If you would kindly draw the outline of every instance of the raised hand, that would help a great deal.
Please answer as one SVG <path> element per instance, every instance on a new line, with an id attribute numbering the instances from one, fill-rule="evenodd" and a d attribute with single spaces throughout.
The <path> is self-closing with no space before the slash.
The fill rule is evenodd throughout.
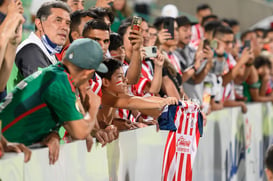
<path id="1" fill-rule="evenodd" d="M 168 29 L 163 29 L 159 31 L 158 35 L 158 39 L 160 43 L 160 44 L 164 44 L 167 40 L 172 38 L 171 34 L 168 32 Z"/>
<path id="2" fill-rule="evenodd" d="M 8 6 L 8 10 L 7 15 L 12 15 L 16 13 L 17 13 L 23 14 L 24 10 L 23 7 L 21 0 L 11 0 Z"/>
<path id="3" fill-rule="evenodd" d="M 139 51 L 143 43 L 143 37 L 140 31 L 136 30 L 130 30 L 129 35 L 129 37 L 128 37 L 130 41 L 130 42 L 132 45 L 132 49 L 138 51 Z"/>
<path id="4" fill-rule="evenodd" d="M 153 59 L 155 66 L 162 67 L 163 67 L 164 62 L 165 58 L 165 56 L 161 53 L 158 51 L 157 52 L 157 57 L 153 58 L 150 59 Z"/>
<path id="5" fill-rule="evenodd" d="M 253 49 L 245 48 L 243 49 L 240 59 L 238 60 L 243 62 L 241 63 L 253 63 L 254 59 L 254 54 L 252 50 Z"/>
<path id="6" fill-rule="evenodd" d="M 111 7 L 110 4 L 111 3 L 115 0 L 97 0 L 95 7 L 110 8 Z"/>
<path id="7" fill-rule="evenodd" d="M 25 20 L 22 14 L 23 14 L 24 10 L 22 4 L 23 3 L 19 0 L 17 0 L 13 1 L 13 0 L 9 3 L 7 16 L 4 21 L 0 28 L 0 31 L 8 37 L 10 43 L 17 46 L 21 41 L 22 37 L 22 25 L 25 21 Z"/>

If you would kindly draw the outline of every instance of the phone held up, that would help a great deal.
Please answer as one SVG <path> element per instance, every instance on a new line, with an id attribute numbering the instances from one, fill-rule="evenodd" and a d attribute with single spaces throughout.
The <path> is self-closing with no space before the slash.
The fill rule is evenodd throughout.
<path id="1" fill-rule="evenodd" d="M 246 48 L 250 49 L 251 48 L 251 44 L 250 40 L 245 40 L 244 43 L 244 48 Z"/>
<path id="2" fill-rule="evenodd" d="M 208 46 L 213 49 L 214 49 L 214 50 L 218 48 L 218 44 L 217 40 L 212 40 L 210 41 L 206 39 L 203 41 L 203 49 Z"/>
<path id="3" fill-rule="evenodd" d="M 164 29 L 167 29 L 169 33 L 170 33 L 172 38 L 170 39 L 174 39 L 174 19 L 170 17 L 166 17 L 164 20 L 163 25 Z"/>
<path id="4" fill-rule="evenodd" d="M 155 46 L 149 46 L 147 47 L 143 47 L 144 51 L 145 49 L 145 54 L 146 54 L 145 58 L 152 58 L 157 57 L 157 47 Z"/>
<path id="5" fill-rule="evenodd" d="M 131 25 L 131 30 L 135 30 L 140 31 L 141 26 L 140 28 L 140 26 L 142 22 L 142 18 L 137 16 L 133 16 L 132 22 Z M 133 38 L 129 37 L 129 40 L 133 40 Z M 133 34 L 131 31 L 130 34 Z"/>
<path id="6" fill-rule="evenodd" d="M 251 47 L 251 41 L 250 40 L 246 40 L 245 39 L 244 44 L 240 49 L 239 54 L 241 54 L 245 48 L 248 48 L 250 51 Z"/>
<path id="7" fill-rule="evenodd" d="M 140 31 L 140 26 L 142 22 L 142 18 L 137 16 L 133 16 L 131 27 L 132 30 L 135 30 Z"/>
<path id="8" fill-rule="evenodd" d="M 204 49 L 208 46 L 210 46 L 210 44 L 209 40 L 205 39 L 203 42 L 203 49 Z"/>

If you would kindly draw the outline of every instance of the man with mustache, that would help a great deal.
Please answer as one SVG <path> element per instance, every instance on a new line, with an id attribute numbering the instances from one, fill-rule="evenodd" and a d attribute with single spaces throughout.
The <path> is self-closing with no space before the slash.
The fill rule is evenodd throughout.
<path id="1" fill-rule="evenodd" d="M 24 78 L 35 72 L 40 68 L 43 68 L 53 64 L 57 63 L 57 58 L 56 60 L 55 54 L 60 52 L 67 39 L 70 28 L 70 10 L 67 4 L 59 1 L 51 1 L 43 4 L 38 11 L 36 16 L 35 23 L 35 32 L 32 32 L 29 37 L 18 46 L 15 62 L 19 71 L 18 75 Z"/>

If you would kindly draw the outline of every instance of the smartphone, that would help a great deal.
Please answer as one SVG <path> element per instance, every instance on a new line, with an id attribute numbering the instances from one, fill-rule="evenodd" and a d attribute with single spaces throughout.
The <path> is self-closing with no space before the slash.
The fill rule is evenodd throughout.
<path id="1" fill-rule="evenodd" d="M 170 17 L 166 17 L 164 20 L 163 25 L 164 29 L 168 29 L 168 32 L 171 34 L 172 38 L 170 39 L 174 39 L 174 19 Z"/>
<path id="2" fill-rule="evenodd" d="M 137 16 L 133 16 L 132 22 L 131 25 L 131 30 L 135 30 L 140 31 L 140 26 L 142 22 L 142 18 Z M 130 37 L 128 38 L 130 41 L 134 39 Z M 130 34 L 135 34 L 132 32 L 130 32 Z"/>
<path id="3" fill-rule="evenodd" d="M 209 40 L 205 39 L 203 42 L 203 49 L 204 49 L 208 46 L 210 46 L 210 44 Z"/>
<path id="4" fill-rule="evenodd" d="M 250 49 L 251 47 L 251 41 L 249 40 L 245 40 L 244 43 L 244 48 L 248 47 L 246 48 Z"/>
<path id="5" fill-rule="evenodd" d="M 210 47 L 214 49 L 215 51 L 218 47 L 218 43 L 217 40 L 211 40 L 210 45 Z"/>
<path id="6" fill-rule="evenodd" d="M 144 51 L 145 49 L 145 54 L 146 54 L 145 58 L 152 58 L 157 57 L 157 47 L 155 46 L 150 46 L 148 47 L 143 47 Z"/>
<path id="7" fill-rule="evenodd" d="M 142 22 L 142 18 L 137 16 L 133 16 L 131 27 L 132 30 L 136 30 L 140 31 L 140 26 Z"/>
<path id="8" fill-rule="evenodd" d="M 249 40 L 245 40 L 244 43 L 244 45 L 240 48 L 239 53 L 241 54 L 245 48 L 246 48 L 250 49 L 251 47 L 251 41 Z"/>

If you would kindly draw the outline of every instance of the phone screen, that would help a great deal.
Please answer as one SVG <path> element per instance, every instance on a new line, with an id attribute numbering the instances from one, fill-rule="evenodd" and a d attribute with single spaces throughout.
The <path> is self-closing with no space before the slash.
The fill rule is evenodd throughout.
<path id="1" fill-rule="evenodd" d="M 205 39 L 203 42 L 203 49 L 204 49 L 208 46 L 210 46 L 209 40 Z"/>

